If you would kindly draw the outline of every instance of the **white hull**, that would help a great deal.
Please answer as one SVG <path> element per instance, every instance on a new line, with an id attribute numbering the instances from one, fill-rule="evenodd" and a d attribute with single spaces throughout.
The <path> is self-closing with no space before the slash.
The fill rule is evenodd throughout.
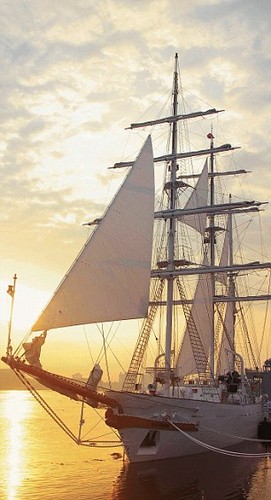
<path id="1" fill-rule="evenodd" d="M 195 439 L 205 444 L 218 448 L 225 448 L 241 442 L 243 438 L 256 438 L 258 425 L 263 418 L 262 404 L 230 404 L 184 399 L 178 399 L 166 397 L 114 392 L 109 391 L 109 395 L 115 399 L 121 404 L 128 423 L 135 417 L 146 419 L 151 423 L 151 429 L 147 424 L 145 427 L 128 425 L 120 426 L 118 430 L 128 458 L 130 462 L 134 463 L 193 455 L 208 451 L 205 447 L 194 442 L 191 438 Z M 168 419 L 175 424 L 186 423 L 196 424 L 197 428 L 192 431 L 179 431 L 170 424 L 168 430 L 159 428 L 159 423 L 164 422 Z M 154 436 L 149 444 L 142 444 L 149 432 Z"/>

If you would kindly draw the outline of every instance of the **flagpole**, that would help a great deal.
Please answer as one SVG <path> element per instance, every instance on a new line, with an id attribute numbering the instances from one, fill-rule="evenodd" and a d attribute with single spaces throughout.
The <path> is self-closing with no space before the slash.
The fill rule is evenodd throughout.
<path id="1" fill-rule="evenodd" d="M 9 285 L 8 287 L 7 294 L 8 292 L 10 296 L 11 294 L 12 301 L 11 299 L 10 318 L 8 326 L 8 335 L 7 348 L 6 352 L 7 356 L 12 355 L 11 336 L 12 326 L 13 312 L 15 293 L 15 291 L 17 276 L 18 275 L 14 274 L 13 281 L 13 285 Z"/>

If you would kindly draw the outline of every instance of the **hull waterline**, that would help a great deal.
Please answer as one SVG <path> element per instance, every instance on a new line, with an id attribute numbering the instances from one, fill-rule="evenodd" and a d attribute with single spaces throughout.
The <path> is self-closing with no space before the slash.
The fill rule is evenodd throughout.
<path id="1" fill-rule="evenodd" d="M 123 409 L 123 413 L 119 415 L 117 410 L 110 411 L 106 423 L 118 429 L 122 441 L 129 461 L 133 463 L 181 457 L 207 452 L 213 447 L 220 450 L 242 442 L 243 440 L 256 438 L 258 426 L 263 418 L 263 407 L 261 403 L 253 404 L 227 404 L 185 399 L 178 399 L 156 396 L 109 391 L 108 396 L 118 401 Z"/>

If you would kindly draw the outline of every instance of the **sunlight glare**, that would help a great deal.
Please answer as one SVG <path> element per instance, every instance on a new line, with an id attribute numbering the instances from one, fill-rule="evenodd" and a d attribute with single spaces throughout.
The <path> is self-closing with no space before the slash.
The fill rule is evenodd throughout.
<path id="1" fill-rule="evenodd" d="M 14 303 L 13 318 L 12 322 L 14 330 L 26 331 L 29 330 L 39 314 L 49 299 L 49 293 L 42 290 L 34 290 L 34 289 L 21 284 L 16 287 L 16 294 Z M 7 325 L 9 323 L 10 317 L 11 298 L 6 293 L 6 307 L 3 308 L 1 316 L 2 316 L 1 320 Z M 5 283 L 0 285 L 3 289 L 2 293 L 4 294 L 7 290 L 8 285 Z"/>
<path id="2" fill-rule="evenodd" d="M 7 496 L 7 500 L 13 500 L 17 498 L 18 490 L 23 480 L 26 469 L 26 455 L 24 454 L 25 446 L 25 420 L 29 415 L 31 407 L 31 403 L 29 399 L 26 391 L 13 391 L 12 394 L 7 392 L 7 398 L 4 405 L 3 414 L 9 424 L 7 437 L 8 441 L 6 448 L 6 460 L 8 473 Z"/>

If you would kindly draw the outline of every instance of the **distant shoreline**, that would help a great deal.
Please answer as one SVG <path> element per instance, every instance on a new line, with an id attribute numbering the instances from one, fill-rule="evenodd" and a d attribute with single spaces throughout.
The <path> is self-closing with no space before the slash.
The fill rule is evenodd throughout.
<path id="1" fill-rule="evenodd" d="M 0 391 L 11 390 L 27 390 L 26 388 L 10 368 L 6 369 L 0 368 Z M 35 389 L 49 390 L 49 388 L 38 383 L 35 379 L 31 378 L 31 383 Z M 122 385 L 120 380 L 119 382 L 112 382 L 111 386 L 113 390 L 120 390 Z M 88 380 L 82 377 L 79 373 L 72 375 L 73 380 L 79 380 L 83 382 Z M 105 384 L 101 382 L 101 386 L 105 386 Z"/>
<path id="2" fill-rule="evenodd" d="M 0 391 L 13 390 L 27 390 L 26 388 L 11 369 L 0 369 Z M 47 389 L 44 387 L 34 380 L 33 379 L 32 383 L 35 388 Z"/>

